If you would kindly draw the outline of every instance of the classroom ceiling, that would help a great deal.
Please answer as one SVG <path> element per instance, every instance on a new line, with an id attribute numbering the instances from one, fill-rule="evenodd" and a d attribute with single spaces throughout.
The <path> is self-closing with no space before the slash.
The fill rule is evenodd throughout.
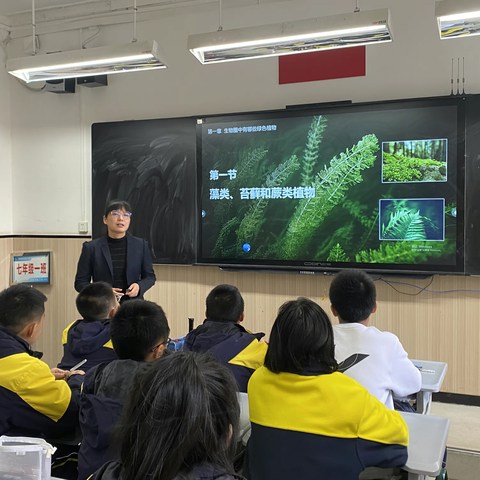
<path id="1" fill-rule="evenodd" d="M 32 0 L 0 0 L 0 15 L 7 16 L 18 13 L 27 11 L 31 11 L 32 7 Z M 35 8 L 39 9 L 69 5 L 74 4 L 79 4 L 86 3 L 85 0 L 35 0 Z M 93 1 L 91 0 L 87 3 L 91 3 Z"/>
<path id="2" fill-rule="evenodd" d="M 95 4 L 108 4 L 112 10 L 119 8 L 128 8 L 133 6 L 133 0 L 35 0 L 35 10 L 39 12 L 46 9 L 57 9 L 60 7 L 65 7 L 80 6 L 86 9 L 92 8 L 95 9 Z M 0 16 L 9 16 L 32 11 L 32 0 L 0 0 Z M 187 4 L 204 3 L 209 3 L 205 0 L 138 0 L 138 7 L 153 6 L 170 6 L 175 7 Z M 272 3 L 280 0 L 266 0 L 266 3 Z M 226 3 L 235 3 L 226 1 Z"/>
<path id="3" fill-rule="evenodd" d="M 125 19 L 131 16 L 134 0 L 35 0 L 36 22 L 38 35 L 58 32 L 93 26 L 101 26 L 125 23 Z M 32 0 L 0 0 L 0 40 L 5 31 L 10 31 L 11 38 L 23 38 L 31 27 L 32 15 Z M 209 5 L 217 7 L 218 0 L 137 0 L 139 21 L 151 18 L 165 9 Z M 223 8 L 240 7 L 258 5 L 260 0 L 223 0 Z M 264 4 L 272 3 L 291 2 L 296 0 L 261 0 Z"/>

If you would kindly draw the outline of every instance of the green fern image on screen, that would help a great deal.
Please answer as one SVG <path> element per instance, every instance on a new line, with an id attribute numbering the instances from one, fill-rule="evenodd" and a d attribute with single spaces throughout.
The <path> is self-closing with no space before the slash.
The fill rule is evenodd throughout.
<path id="1" fill-rule="evenodd" d="M 413 241 L 444 241 L 444 224 L 445 208 L 443 199 L 405 199 L 399 200 L 395 199 L 389 200 L 380 200 L 380 213 L 381 223 L 380 240 Z"/>
<path id="2" fill-rule="evenodd" d="M 296 205 L 281 234 L 273 244 L 269 246 L 258 241 L 262 233 L 262 228 L 267 220 L 266 210 L 273 202 L 286 201 L 263 198 L 250 201 L 247 208 L 241 207 L 235 216 L 230 215 L 232 202 L 226 201 L 216 206 L 215 217 L 220 229 L 213 251 L 213 255 L 225 258 L 238 256 L 251 258 L 292 259 L 300 258 L 312 240 L 312 236 L 332 209 L 344 199 L 345 192 L 363 181 L 361 172 L 374 164 L 379 146 L 377 137 L 372 134 L 366 135 L 350 148 L 336 155 L 328 163 L 319 163 L 320 147 L 324 133 L 328 128 L 328 119 L 324 116 L 315 116 L 312 120 L 303 151 L 294 153 L 272 171 L 266 173 L 264 180 L 258 187 L 265 188 L 283 187 L 291 185 L 291 178 L 300 171 L 298 186 L 315 188 L 316 197 L 295 200 Z M 269 153 L 267 149 L 243 150 L 235 167 L 238 173 L 235 180 L 227 183 L 231 191 L 241 186 L 256 184 L 254 165 L 267 158 Z M 247 242 L 253 246 L 250 252 L 243 252 L 242 245 Z"/>

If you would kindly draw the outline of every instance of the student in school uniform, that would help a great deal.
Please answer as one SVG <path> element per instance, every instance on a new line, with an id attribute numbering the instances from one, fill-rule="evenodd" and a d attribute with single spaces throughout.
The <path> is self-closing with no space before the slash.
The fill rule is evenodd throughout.
<path id="1" fill-rule="evenodd" d="M 47 299 L 45 295 L 32 287 L 20 284 L 9 287 L 0 293 L 0 435 L 38 437 L 50 439 L 72 433 L 78 425 L 78 400 L 65 381 L 70 377 L 71 372 L 50 368 L 37 357 L 41 356 L 30 347 L 37 341 L 42 332 L 45 319 L 45 303 Z"/>
<path id="2" fill-rule="evenodd" d="M 78 293 L 92 281 L 95 282 L 102 281 L 110 284 L 116 294 L 123 301 L 131 299 L 142 299 L 146 291 L 152 287 L 156 281 L 149 245 L 145 239 L 135 237 L 127 233 L 130 226 L 132 211 L 128 202 L 121 200 L 112 200 L 107 206 L 103 220 L 107 228 L 107 235 L 97 239 L 84 243 L 78 263 L 74 287 Z"/>
<path id="3" fill-rule="evenodd" d="M 86 374 L 80 398 L 80 424 L 83 436 L 79 452 L 78 479 L 85 480 L 106 462 L 117 458 L 112 435 L 127 398 L 135 383 L 137 377 L 147 369 L 149 363 L 164 355 L 167 349 L 170 329 L 163 309 L 151 301 L 133 300 L 122 304 L 111 321 L 110 330 L 111 338 L 118 360 L 98 365 Z"/>
<path id="4" fill-rule="evenodd" d="M 110 336 L 110 322 L 119 305 L 110 285 L 104 282 L 96 282 L 86 286 L 78 295 L 76 299 L 77 309 L 82 318 L 69 325 L 63 332 L 62 341 L 64 352 L 63 357 L 57 367 L 67 371 L 84 360 L 88 361 L 80 367 L 85 372 L 102 363 L 108 363 L 118 358 L 113 348 Z"/>
<path id="5" fill-rule="evenodd" d="M 272 328 L 265 364 L 252 375 L 248 388 L 250 420 L 252 425 L 251 436 L 248 443 L 243 474 L 248 480 L 289 480 L 293 479 L 312 480 L 323 478 L 330 480 L 358 480 L 360 473 L 368 466 L 395 467 L 405 465 L 407 458 L 408 429 L 400 414 L 387 408 L 354 380 L 338 372 L 334 354 L 333 329 L 328 317 L 321 307 L 305 297 L 283 304 Z"/>
<path id="6" fill-rule="evenodd" d="M 383 332 L 369 325 L 371 316 L 377 311 L 376 292 L 375 284 L 371 277 L 361 270 L 350 269 L 339 272 L 332 281 L 329 293 L 332 314 L 341 322 L 334 326 L 335 348 L 335 356 L 341 371 L 358 382 L 390 409 L 394 409 L 394 397 L 403 398 L 420 391 L 422 383 L 421 374 L 411 361 L 398 338 L 390 332 Z M 412 410 L 407 402 L 399 402 L 397 409 L 402 410 Z"/>
<path id="7" fill-rule="evenodd" d="M 0 435 L 34 437 L 44 438 L 57 448 L 52 460 L 52 473 L 63 478 L 76 478 L 76 465 L 78 447 L 64 444 L 65 437 L 74 437 L 79 421 L 78 396 L 66 382 L 78 378 L 83 371 L 68 372 L 57 368 L 51 369 L 41 360 L 42 354 L 32 350 L 32 346 L 41 336 L 45 319 L 45 303 L 47 299 L 45 295 L 32 287 L 20 284 L 9 287 L 0 293 Z"/>
<path id="8" fill-rule="evenodd" d="M 236 438 L 239 416 L 239 406 L 236 393 L 236 383 L 231 373 L 210 355 L 201 355 L 183 351 L 167 356 L 152 364 L 140 378 L 132 392 L 125 410 L 118 436 L 120 443 L 120 461 L 107 463 L 90 480 L 119 480 L 123 479 L 138 480 L 150 479 L 179 480 L 246 480 L 233 472 L 233 462 L 236 451 Z"/>
<path id="9" fill-rule="evenodd" d="M 229 368 L 236 378 L 240 392 L 247 393 L 247 384 L 254 371 L 263 365 L 268 345 L 261 340 L 265 333 L 252 334 L 241 325 L 244 319 L 244 301 L 239 291 L 235 286 L 224 284 L 216 287 L 210 292 L 206 299 L 206 319 L 203 324 L 188 334 L 185 339 L 184 350 L 200 353 L 212 353 L 222 363 Z"/>

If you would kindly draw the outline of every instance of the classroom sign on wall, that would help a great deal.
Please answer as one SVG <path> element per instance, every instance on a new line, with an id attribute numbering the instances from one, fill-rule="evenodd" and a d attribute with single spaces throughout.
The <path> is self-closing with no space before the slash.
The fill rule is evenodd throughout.
<path id="1" fill-rule="evenodd" d="M 21 255 L 13 255 L 12 262 L 12 283 L 41 284 L 51 284 L 50 269 L 50 252 L 28 252 Z"/>

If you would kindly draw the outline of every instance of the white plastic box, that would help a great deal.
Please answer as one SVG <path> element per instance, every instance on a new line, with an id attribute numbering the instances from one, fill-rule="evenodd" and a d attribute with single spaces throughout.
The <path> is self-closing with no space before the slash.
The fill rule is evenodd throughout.
<path id="1" fill-rule="evenodd" d="M 56 449 L 42 439 L 21 437 L 12 437 L 2 436 L 0 439 L 0 480 L 50 480 L 51 474 L 51 457 Z"/>

